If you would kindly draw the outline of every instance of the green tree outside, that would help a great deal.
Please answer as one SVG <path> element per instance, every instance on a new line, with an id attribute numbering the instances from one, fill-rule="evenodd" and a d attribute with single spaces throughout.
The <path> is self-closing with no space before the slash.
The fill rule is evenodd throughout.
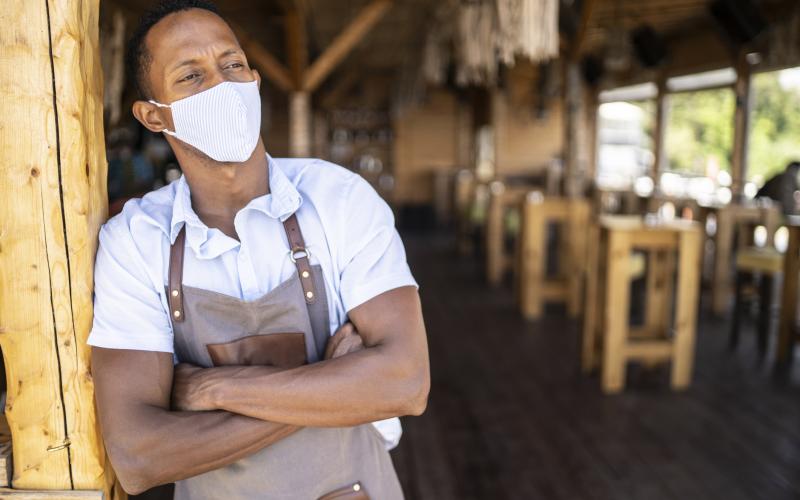
<path id="1" fill-rule="evenodd" d="M 779 72 L 760 73 L 753 77 L 753 102 L 749 148 L 748 153 L 748 179 L 755 182 L 760 186 L 769 178 L 785 169 L 786 165 L 792 161 L 800 160 L 800 87 L 783 89 L 780 83 Z"/>

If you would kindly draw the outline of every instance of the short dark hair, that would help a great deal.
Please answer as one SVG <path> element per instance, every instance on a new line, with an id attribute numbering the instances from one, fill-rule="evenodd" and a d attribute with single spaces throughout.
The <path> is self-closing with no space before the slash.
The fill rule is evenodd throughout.
<path id="1" fill-rule="evenodd" d="M 147 76 L 152 59 L 145 42 L 146 37 L 152 27 L 164 18 L 173 13 L 196 8 L 206 10 L 219 15 L 217 7 L 211 2 L 206 0 L 163 0 L 142 15 L 137 27 L 128 42 L 126 54 L 126 62 L 128 77 L 134 84 L 139 97 L 145 99 L 152 98 L 152 93 Z"/>

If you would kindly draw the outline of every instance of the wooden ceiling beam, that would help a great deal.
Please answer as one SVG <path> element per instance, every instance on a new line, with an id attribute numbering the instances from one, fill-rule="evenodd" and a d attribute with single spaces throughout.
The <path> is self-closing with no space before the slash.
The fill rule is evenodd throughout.
<path id="1" fill-rule="evenodd" d="M 594 10 L 598 3 L 598 0 L 587 0 L 582 10 L 580 25 L 572 44 L 570 52 L 570 56 L 572 60 L 576 60 L 580 55 L 583 46 L 587 37 Z"/>
<path id="2" fill-rule="evenodd" d="M 248 58 L 254 65 L 262 71 L 264 76 L 284 92 L 289 92 L 295 90 L 295 83 L 289 70 L 279 61 L 258 41 L 252 37 L 237 25 L 230 24 L 238 38 L 240 43 Z"/>
<path id="3" fill-rule="evenodd" d="M 306 20 L 306 16 L 304 11 L 299 9 L 291 9 L 286 12 L 285 21 L 286 43 L 288 55 L 289 69 L 295 90 L 301 88 L 303 79 L 308 66 L 308 42 Z"/>
<path id="4" fill-rule="evenodd" d="M 363 8 L 353 21 L 339 34 L 322 54 L 312 64 L 304 76 L 302 88 L 304 91 L 313 92 L 330 74 L 335 68 L 383 17 L 392 6 L 392 0 L 373 0 L 370 4 Z"/>

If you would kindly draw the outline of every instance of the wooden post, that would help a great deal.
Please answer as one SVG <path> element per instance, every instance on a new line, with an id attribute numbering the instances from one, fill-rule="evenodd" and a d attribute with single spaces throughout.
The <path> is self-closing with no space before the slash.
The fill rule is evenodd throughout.
<path id="1" fill-rule="evenodd" d="M 776 362 L 776 367 L 781 368 L 787 367 L 790 361 L 796 339 L 798 291 L 798 280 L 800 276 L 800 220 L 794 218 L 787 226 L 789 233 L 788 247 L 785 256 L 784 267 L 783 288 L 781 302 L 779 329 Z"/>
<path id="2" fill-rule="evenodd" d="M 715 237 L 714 268 L 712 279 L 712 310 L 716 315 L 721 316 L 726 312 L 730 303 L 731 289 L 731 258 L 733 251 L 735 227 L 734 208 L 729 205 L 718 210 L 716 214 L 717 231 Z"/>
<path id="3" fill-rule="evenodd" d="M 669 97 L 666 91 L 666 78 L 662 72 L 657 81 L 658 91 L 656 102 L 656 120 L 654 130 L 654 160 L 650 174 L 652 178 L 657 191 L 660 184 L 660 177 L 663 172 L 666 165 L 666 150 L 665 146 L 666 130 L 668 125 L 669 101 Z"/>
<path id="4" fill-rule="evenodd" d="M 293 157 L 310 157 L 313 132 L 312 124 L 311 97 L 308 92 L 297 91 L 290 94 L 289 130 L 290 134 L 290 155 Z"/>
<path id="5" fill-rule="evenodd" d="M 736 106 L 734 120 L 734 136 L 731 167 L 732 181 L 731 189 L 735 200 L 743 196 L 746 179 L 748 146 L 749 138 L 749 126 L 751 95 L 751 68 L 746 58 L 746 53 L 742 50 L 737 63 L 737 80 L 735 84 Z"/>
<path id="6" fill-rule="evenodd" d="M 694 350 L 696 333 L 697 311 L 699 301 L 700 275 L 702 264 L 701 244 L 702 240 L 701 228 L 697 227 L 692 230 L 683 231 L 680 235 L 679 244 L 678 279 L 676 301 L 674 347 L 671 381 L 673 389 L 686 389 L 690 384 L 694 359 Z"/>
<path id="7" fill-rule="evenodd" d="M 618 393 L 624 388 L 626 359 L 624 353 L 627 339 L 630 298 L 629 266 L 631 246 L 629 234 L 621 231 L 610 231 L 608 237 L 608 248 L 606 258 L 605 300 L 614 305 L 614 307 L 604 307 L 601 312 L 603 320 L 604 330 L 602 380 L 602 388 L 605 393 Z"/>
<path id="8" fill-rule="evenodd" d="M 587 113 L 588 159 L 586 177 L 593 185 L 596 181 L 599 143 L 598 131 L 599 99 L 599 90 L 596 88 L 591 88 L 587 95 Z"/>
<path id="9" fill-rule="evenodd" d="M 569 197 L 579 197 L 583 191 L 583 183 L 585 174 L 584 169 L 583 147 L 585 131 L 583 125 L 583 107 L 582 82 L 579 64 L 575 62 L 565 60 L 564 81 L 565 125 L 564 158 L 565 170 L 565 194 Z"/>
<path id="10" fill-rule="evenodd" d="M 531 192 L 523 203 L 522 214 L 522 228 L 520 240 L 521 249 L 520 254 L 520 303 L 523 316 L 529 320 L 539 319 L 543 312 L 543 300 L 541 283 L 545 280 L 546 224 L 542 208 L 543 198 L 541 192 Z"/>
<path id="11" fill-rule="evenodd" d="M 501 181 L 496 181 L 490 184 L 489 202 L 486 217 L 486 233 L 485 237 L 486 245 L 486 271 L 488 283 L 492 286 L 497 286 L 501 284 L 506 269 L 505 260 L 505 226 L 504 221 L 505 207 L 503 197 L 505 186 Z"/>
<path id="12" fill-rule="evenodd" d="M 586 278 L 586 293 L 583 324 L 582 347 L 582 369 L 585 374 L 590 372 L 597 366 L 596 353 L 598 341 L 598 334 L 597 322 L 598 313 L 602 314 L 603 309 L 599 292 L 603 282 L 600 275 L 602 269 L 601 265 L 602 259 L 600 250 L 603 246 L 601 239 L 602 233 L 598 224 L 594 223 L 589 226 L 588 239 L 591 243 L 587 248 L 587 265 L 585 270 Z"/>
<path id="13" fill-rule="evenodd" d="M 8 379 L 6 412 L 12 436 L 14 470 L 12 485 L 15 489 L 104 490 L 106 498 L 119 498 L 122 490 L 113 488 L 114 477 L 104 452 L 96 420 L 93 389 L 89 366 L 90 354 L 86 341 L 92 322 L 93 266 L 99 228 L 107 216 L 106 171 L 102 115 L 102 81 L 98 45 L 98 0 L 44 1 L 10 0 L 0 12 L 0 44 L 3 54 L 0 60 L 0 147 L 2 153 L 0 185 L 0 338 Z"/>
<path id="14" fill-rule="evenodd" d="M 567 220 L 563 227 L 562 232 L 566 234 L 566 248 L 568 248 L 567 277 L 568 294 L 567 303 L 569 317 L 577 318 L 581 313 L 584 297 L 585 275 L 586 263 L 589 257 L 588 246 L 588 230 L 590 223 L 590 206 L 587 200 L 576 200 L 571 203 Z M 596 240 L 592 240 L 592 245 L 597 244 Z"/>
<path id="15" fill-rule="evenodd" d="M 362 9 L 359 14 L 318 58 L 309 67 L 308 62 L 308 47 L 305 20 L 305 11 L 293 2 L 283 2 L 288 5 L 285 26 L 289 65 L 288 69 L 273 56 L 269 51 L 237 25 L 232 25 L 243 48 L 250 58 L 264 73 L 266 77 L 282 90 L 289 93 L 289 149 L 292 157 L 309 157 L 312 151 L 313 135 L 311 96 L 337 66 L 381 19 L 392 6 L 392 0 L 373 0 L 373 2 Z"/>
<path id="16" fill-rule="evenodd" d="M 289 95 L 289 136 L 290 156 L 295 157 L 310 157 L 313 143 L 313 113 L 311 103 L 311 96 L 309 92 L 301 90 L 303 80 L 308 64 L 308 47 L 304 13 L 295 7 L 287 11 L 285 20 L 286 42 L 288 54 L 289 68 L 293 83 L 293 90 Z"/>

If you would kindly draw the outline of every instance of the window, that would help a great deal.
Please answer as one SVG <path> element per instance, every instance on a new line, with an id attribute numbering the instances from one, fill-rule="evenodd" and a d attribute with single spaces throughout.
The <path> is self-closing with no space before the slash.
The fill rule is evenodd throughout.
<path id="1" fill-rule="evenodd" d="M 709 90 L 677 93 L 669 95 L 669 107 L 666 137 L 667 168 L 670 172 L 684 176 L 705 177 L 724 185 L 730 178 L 730 161 L 732 149 L 735 105 L 734 91 L 728 87 Z"/>
<path id="2" fill-rule="evenodd" d="M 653 100 L 632 100 L 626 101 L 607 102 L 600 105 L 598 113 L 598 147 L 597 186 L 604 189 L 630 189 L 637 179 L 648 174 L 654 162 L 653 149 L 653 132 L 655 112 L 655 104 Z"/>
<path id="3" fill-rule="evenodd" d="M 784 170 L 787 164 L 793 161 L 800 161 L 800 86 L 800 67 L 791 69 L 753 75 L 752 88 L 752 108 L 749 143 L 747 180 L 753 183 L 752 190 L 764 184 L 768 179 Z"/>

